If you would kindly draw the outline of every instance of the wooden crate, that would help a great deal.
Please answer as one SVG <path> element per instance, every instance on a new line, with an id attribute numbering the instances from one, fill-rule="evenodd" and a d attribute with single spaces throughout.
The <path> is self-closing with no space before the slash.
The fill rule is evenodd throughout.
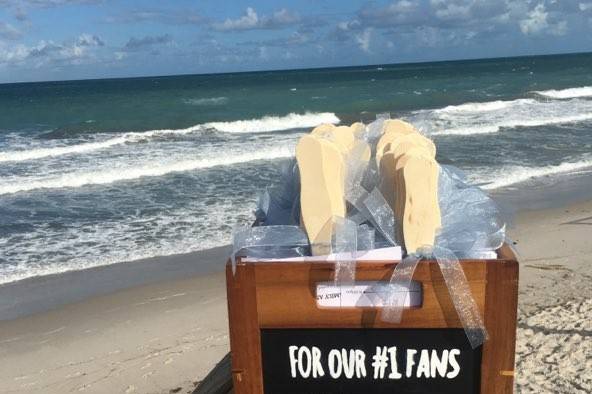
<path id="1" fill-rule="evenodd" d="M 462 327 L 436 261 L 426 260 L 420 262 L 413 279 L 421 283 L 423 294 L 422 306 L 405 310 L 400 324 L 391 324 L 381 320 L 379 307 L 320 309 L 316 301 L 316 283 L 333 280 L 334 264 L 325 262 L 243 262 L 239 258 L 234 275 L 229 261 L 226 269 L 233 385 L 236 394 L 263 393 L 266 386 L 262 348 L 262 333 L 271 332 L 298 336 L 349 333 L 362 333 L 362 338 L 371 338 L 373 333 L 382 335 L 390 329 L 389 334 L 400 333 L 399 338 L 427 329 L 440 334 L 450 332 L 458 333 Z M 489 260 L 460 260 L 472 293 L 483 317 L 490 338 L 478 351 L 473 368 L 477 370 L 475 387 L 467 388 L 466 392 L 488 394 L 512 393 L 513 388 L 518 282 L 518 263 L 510 248 L 505 244 L 498 252 L 498 258 Z M 357 265 L 356 281 L 389 281 L 397 261 L 367 262 L 360 261 Z M 400 382 L 391 380 L 389 392 L 406 392 L 394 390 Z M 362 389 L 369 394 L 374 392 L 370 383 Z M 305 391 L 311 394 L 315 392 L 312 385 Z M 319 384 L 318 394 L 326 394 Z M 267 390 L 265 394 L 275 394 L 275 390 Z M 276 368 L 268 362 L 267 369 Z M 349 385 L 357 383 L 353 378 Z"/>

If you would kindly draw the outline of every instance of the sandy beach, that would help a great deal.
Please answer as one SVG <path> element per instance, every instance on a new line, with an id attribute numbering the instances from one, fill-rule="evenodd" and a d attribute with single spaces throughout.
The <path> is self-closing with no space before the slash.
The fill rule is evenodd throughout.
<path id="1" fill-rule="evenodd" d="M 175 271 L 174 267 L 185 266 L 164 280 L 100 294 L 80 296 L 81 300 L 60 306 L 66 299 L 56 302 L 52 309 L 0 322 L 0 393 L 59 393 L 78 392 L 101 393 L 188 393 L 228 351 L 228 339 L 224 279 L 221 272 L 225 250 L 214 253 L 178 256 L 167 272 Z M 592 343 L 590 339 L 592 324 L 589 317 L 592 312 L 592 275 L 589 265 L 592 260 L 592 200 L 563 207 L 522 212 L 516 216 L 509 232 L 521 261 L 516 380 L 516 393 L 586 393 L 592 391 Z M 213 273 L 189 273 L 195 266 L 202 263 L 212 269 Z M 163 258 L 153 264 L 165 264 L 167 259 Z"/>

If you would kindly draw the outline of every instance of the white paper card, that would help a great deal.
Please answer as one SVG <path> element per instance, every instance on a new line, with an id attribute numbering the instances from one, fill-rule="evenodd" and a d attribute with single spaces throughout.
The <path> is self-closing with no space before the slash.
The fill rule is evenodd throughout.
<path id="1" fill-rule="evenodd" d="M 421 286 L 420 282 L 412 281 L 408 287 L 382 282 L 360 281 L 350 285 L 335 285 L 334 282 L 326 282 L 318 283 L 316 290 L 317 306 L 330 308 L 339 307 L 383 307 L 384 300 L 391 296 L 403 301 L 402 305 L 405 307 L 416 307 L 421 306 L 422 300 Z"/>

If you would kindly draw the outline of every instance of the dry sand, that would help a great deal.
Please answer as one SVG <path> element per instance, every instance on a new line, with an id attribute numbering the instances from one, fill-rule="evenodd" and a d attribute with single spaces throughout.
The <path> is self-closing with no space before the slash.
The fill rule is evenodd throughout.
<path id="1" fill-rule="evenodd" d="M 592 202 L 585 202 L 558 209 L 527 212 L 519 215 L 511 235 L 517 243 L 517 248 L 520 254 L 520 282 L 516 380 L 516 393 L 592 393 L 592 387 L 592 257 Z"/>
<path id="2" fill-rule="evenodd" d="M 64 393 L 77 392 L 100 393 L 148 393 L 191 392 L 194 386 L 228 350 L 228 340 L 224 280 L 221 273 L 140 286 L 106 295 L 94 297 L 49 311 L 0 323 L 0 393 Z M 517 243 L 521 264 L 516 391 L 523 393 L 592 393 L 592 351 L 590 314 L 592 310 L 592 201 L 560 209 L 527 212 L 518 216 L 510 234 Z"/>

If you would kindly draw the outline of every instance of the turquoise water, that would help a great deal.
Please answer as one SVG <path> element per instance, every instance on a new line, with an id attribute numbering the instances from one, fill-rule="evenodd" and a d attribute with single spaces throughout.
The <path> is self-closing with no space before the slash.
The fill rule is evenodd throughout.
<path id="1" fill-rule="evenodd" d="M 0 85 L 0 283 L 40 275 L 127 261 L 139 258 L 199 250 L 227 243 L 234 223 L 250 220 L 258 191 L 277 180 L 280 165 L 288 160 L 299 136 L 320 122 L 372 121 L 380 112 L 407 119 L 436 141 L 440 161 L 452 162 L 466 171 L 474 182 L 492 189 L 551 179 L 559 174 L 588 171 L 592 165 L 592 54 L 288 71 Z"/>

